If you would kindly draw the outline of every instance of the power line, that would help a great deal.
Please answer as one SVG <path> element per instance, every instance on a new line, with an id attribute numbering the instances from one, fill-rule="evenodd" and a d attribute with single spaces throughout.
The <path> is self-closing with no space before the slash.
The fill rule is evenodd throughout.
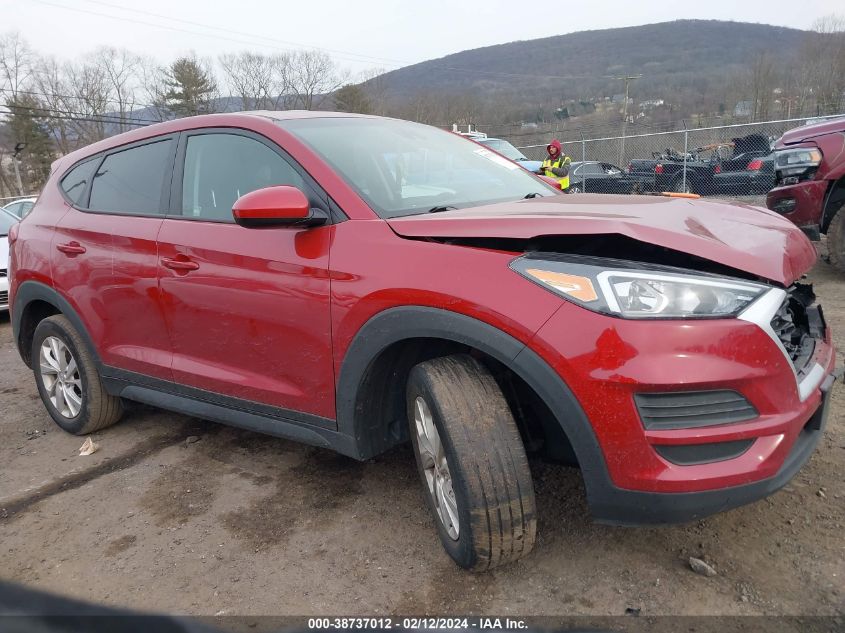
<path id="1" fill-rule="evenodd" d="M 131 118 L 132 117 L 123 118 L 114 115 L 85 113 L 46 108 L 27 106 L 1 105 L 8 110 L 2 114 L 16 115 L 20 110 L 40 112 L 43 114 L 34 114 L 35 118 L 55 119 L 66 120 L 75 120 L 119 125 L 123 124 L 127 125 L 144 126 L 162 122 L 160 121 Z"/>
<path id="2" fill-rule="evenodd" d="M 222 31 L 244 36 L 254 39 L 258 39 L 285 44 L 301 48 L 309 48 L 339 54 L 365 58 L 359 61 L 370 60 L 380 62 L 388 62 L 401 65 L 414 63 L 406 61 L 374 56 L 347 51 L 332 49 L 274 38 L 198 22 L 164 15 L 157 13 L 127 7 L 97 0 L 83 0 L 91 4 L 95 4 L 119 10 L 158 18 L 214 30 Z"/>
<path id="3" fill-rule="evenodd" d="M 5 89 L 7 88 L 0 88 L 0 92 L 12 95 L 20 94 L 39 97 L 55 99 L 84 100 L 84 97 L 79 96 L 67 95 L 34 91 Z M 143 108 L 149 108 L 158 109 L 157 105 L 134 103 L 131 106 L 133 110 Z M 107 104 L 128 105 L 127 103 L 112 99 L 104 99 L 100 101 Z"/>
<path id="4" fill-rule="evenodd" d="M 203 28 L 215 29 L 225 33 L 243 33 L 252 39 L 246 40 L 167 25 L 75 7 L 71 7 L 46 0 L 31 0 L 40 4 L 71 11 L 132 23 L 178 32 L 211 37 L 253 46 L 255 38 L 278 42 L 282 41 L 220 27 L 208 26 L 192 21 L 179 19 L 178 21 Z M 501 72 L 451 66 L 442 66 L 440 70 L 478 75 L 496 76 L 510 78 L 545 79 L 570 80 L 580 79 L 613 78 L 613 75 L 551 75 Z M 426 60 L 422 62 L 414 62 L 397 60 L 388 65 L 399 67 L 424 63 L 432 63 L 437 60 Z M 268 47 L 287 52 L 292 50 L 288 47 L 283 47 L 266 44 Z M 340 59 L 357 62 L 366 61 L 362 59 L 352 59 L 338 55 L 334 55 Z M 331 48 L 309 47 L 326 52 L 331 52 Z M 364 57 L 369 57 L 363 54 L 351 53 L 344 53 Z M 120 7 L 124 10 L 132 12 L 136 10 Z M 386 58 L 380 58 L 370 57 L 372 61 Z M 152 15 L 160 15 L 143 12 Z M 164 18 L 174 20 L 176 18 Z"/>
<path id="5" fill-rule="evenodd" d="M 70 11 L 103 17 L 115 20 L 143 25 L 172 31 L 222 39 L 245 45 L 255 45 L 254 39 L 270 39 L 254 34 L 245 34 L 252 39 L 247 40 L 221 35 L 206 33 L 199 31 L 145 21 L 123 16 L 119 16 L 77 7 L 72 7 L 43 0 L 32 0 L 40 4 Z M 239 33 L 234 31 L 220 27 L 206 26 L 195 22 L 184 20 L 178 20 L 202 28 L 215 29 L 225 33 Z M 292 48 L 266 44 L 265 46 L 286 52 L 290 52 Z M 345 58 L 340 55 L 335 55 L 339 58 L 348 61 L 361 62 L 367 60 Z M 401 66 L 403 61 L 390 65 Z M 328 49 L 315 48 L 319 50 L 328 51 Z M 368 57 L 363 54 L 358 57 Z M 371 58 L 372 61 L 379 58 Z M 280 40 L 270 40 L 278 42 Z M 131 10 L 126 8 L 122 10 Z"/>

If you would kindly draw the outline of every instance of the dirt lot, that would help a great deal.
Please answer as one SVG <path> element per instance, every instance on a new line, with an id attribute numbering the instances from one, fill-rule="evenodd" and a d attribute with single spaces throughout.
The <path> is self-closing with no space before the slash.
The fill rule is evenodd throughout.
<path id="1" fill-rule="evenodd" d="M 139 406 L 119 425 L 94 436 L 103 448 L 91 457 L 76 455 L 83 439 L 61 433 L 42 408 L 32 378 L 13 347 L 8 316 L 0 319 L 0 578 L 100 603 L 184 614 L 459 614 L 480 613 L 549 615 L 562 614 L 623 615 L 627 609 L 639 609 L 642 614 L 737 614 L 844 615 L 845 609 L 845 387 L 835 386 L 829 426 L 816 455 L 788 487 L 767 500 L 687 526 L 646 529 L 615 528 L 591 525 L 577 470 L 537 463 L 533 467 L 539 510 L 539 539 L 533 554 L 519 563 L 482 576 L 460 572 L 443 553 L 424 507 L 411 452 L 405 448 L 368 463 L 359 463 L 328 452 Z M 811 276 L 837 338 L 838 347 L 845 350 L 845 282 L 821 262 Z M 720 572 L 710 579 L 691 572 L 686 562 L 691 555 L 705 558 Z"/>

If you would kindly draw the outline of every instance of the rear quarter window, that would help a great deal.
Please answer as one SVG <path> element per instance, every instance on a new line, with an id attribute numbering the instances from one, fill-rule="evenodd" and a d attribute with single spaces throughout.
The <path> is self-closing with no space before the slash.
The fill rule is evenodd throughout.
<path id="1" fill-rule="evenodd" d="M 97 161 L 92 159 L 78 165 L 69 171 L 61 181 L 61 188 L 70 201 L 75 205 L 84 206 L 85 202 L 83 197 L 87 189 L 87 185 L 93 174 L 96 167 Z"/>

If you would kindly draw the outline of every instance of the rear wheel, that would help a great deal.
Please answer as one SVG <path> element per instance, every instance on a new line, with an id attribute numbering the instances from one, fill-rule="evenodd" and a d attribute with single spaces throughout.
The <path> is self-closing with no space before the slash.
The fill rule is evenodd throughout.
<path id="1" fill-rule="evenodd" d="M 78 332 L 65 316 L 56 315 L 43 320 L 36 326 L 32 346 L 32 364 L 36 382 L 41 398 L 54 421 L 64 430 L 77 435 L 84 435 L 112 425 L 120 419 L 123 410 L 120 398 L 109 395 L 103 385 L 95 364 Z"/>
<path id="2" fill-rule="evenodd" d="M 456 355 L 427 361 L 412 368 L 407 387 L 407 409 L 413 446 L 427 502 L 433 514 L 442 545 L 459 566 L 476 571 L 482 571 L 519 559 L 531 551 L 536 537 L 536 514 L 533 487 L 524 447 L 512 414 L 498 385 L 488 370 L 478 361 L 467 355 Z"/>
<path id="3" fill-rule="evenodd" d="M 829 259 L 830 263 L 840 271 L 845 273 L 845 205 L 836 212 L 829 225 L 827 231 L 827 242 Z"/>
<path id="4" fill-rule="evenodd" d="M 685 181 L 683 177 L 678 177 L 673 181 L 672 186 L 672 191 L 676 193 L 693 193 L 692 183 L 688 177 Z"/>

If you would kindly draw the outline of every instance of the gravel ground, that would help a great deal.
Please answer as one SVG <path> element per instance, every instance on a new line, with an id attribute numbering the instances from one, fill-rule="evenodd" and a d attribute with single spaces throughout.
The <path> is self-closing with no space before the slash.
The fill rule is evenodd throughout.
<path id="1" fill-rule="evenodd" d="M 15 352 L 7 316 L 0 324 L 0 578 L 98 603 L 174 613 L 206 615 L 423 614 L 624 615 L 629 608 L 643 615 L 845 615 L 845 388 L 835 385 L 828 428 L 815 456 L 788 487 L 766 500 L 692 524 L 648 529 L 602 527 L 591 524 L 577 470 L 540 463 L 532 464 L 539 509 L 538 542 L 532 554 L 519 563 L 478 576 L 457 569 L 441 549 L 423 501 L 410 450 L 405 447 L 363 464 L 333 453 L 148 408 L 138 406 L 118 425 L 93 436 L 102 448 L 90 457 L 77 456 L 82 439 L 61 432 L 42 409 L 31 374 Z M 845 349 L 845 284 L 827 265 L 821 262 L 810 275 L 841 349 Z M 713 578 L 695 574 L 688 566 L 690 556 L 702 558 L 718 572 Z"/>

